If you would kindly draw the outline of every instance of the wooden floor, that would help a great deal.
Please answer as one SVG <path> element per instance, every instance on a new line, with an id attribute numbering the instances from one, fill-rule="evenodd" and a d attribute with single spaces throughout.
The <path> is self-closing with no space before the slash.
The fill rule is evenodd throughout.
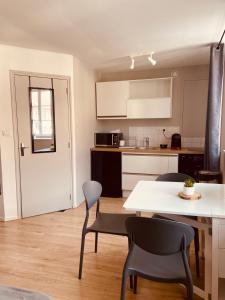
<path id="1" fill-rule="evenodd" d="M 107 235 L 100 235 L 99 240 L 99 250 L 97 254 L 93 253 L 94 245 L 94 236 L 91 234 L 87 235 L 84 261 L 83 278 L 81 281 L 77 279 L 80 245 L 81 230 L 84 219 L 84 207 L 82 204 L 79 208 L 15 221 L 0 223 L 0 284 L 12 285 L 18 287 L 26 288 L 43 292 L 58 300 L 87 299 L 100 300 L 119 299 L 121 280 L 121 274 L 124 262 L 127 252 L 127 239 L 123 237 L 119 237 Z M 157 300 L 163 299 L 170 300 L 185 299 L 185 291 L 183 287 L 175 284 L 161 284 L 140 279 L 138 286 L 138 294 L 134 296 L 127 285 L 127 300 L 133 299 L 138 300 L 142 299 Z M 122 203 L 122 199 L 103 199 L 101 208 L 105 211 L 121 211 Z M 196 295 L 195 300 L 200 299 Z"/>

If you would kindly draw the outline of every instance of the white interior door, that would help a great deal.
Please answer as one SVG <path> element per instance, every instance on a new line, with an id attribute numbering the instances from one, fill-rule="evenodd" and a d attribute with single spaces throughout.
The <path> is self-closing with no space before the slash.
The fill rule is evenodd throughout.
<path id="1" fill-rule="evenodd" d="M 71 168 L 70 133 L 68 92 L 68 81 L 64 79 L 33 77 L 22 75 L 15 75 L 15 93 L 18 131 L 20 166 L 21 204 L 22 212 L 22 217 L 26 217 L 56 211 L 67 209 L 72 207 L 71 192 L 72 187 Z"/>

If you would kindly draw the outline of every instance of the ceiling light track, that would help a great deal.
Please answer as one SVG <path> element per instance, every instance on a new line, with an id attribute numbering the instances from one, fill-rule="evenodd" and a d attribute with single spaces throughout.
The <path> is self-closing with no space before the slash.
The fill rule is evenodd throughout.
<path id="1" fill-rule="evenodd" d="M 154 66 L 155 66 L 157 62 L 153 57 L 154 52 L 149 53 L 151 54 L 146 53 L 148 54 L 145 53 L 137 54 L 130 56 L 131 61 L 130 68 L 132 70 L 134 69 L 135 65 L 135 58 L 143 56 L 147 56 L 148 61 Z"/>
<path id="2" fill-rule="evenodd" d="M 225 30 L 224 30 L 221 37 L 219 42 L 216 48 L 217 49 L 219 49 L 223 39 L 225 32 Z"/>
<path id="3" fill-rule="evenodd" d="M 151 53 L 148 57 L 148 59 L 151 63 L 154 67 L 155 66 L 157 62 L 156 61 L 156 60 L 152 58 L 154 57 L 152 57 L 154 53 L 155 52 L 151 52 Z"/>
<path id="4" fill-rule="evenodd" d="M 135 62 L 134 57 L 129 57 L 131 58 L 131 62 L 130 69 L 134 70 L 132 69 L 134 69 L 134 64 Z"/>

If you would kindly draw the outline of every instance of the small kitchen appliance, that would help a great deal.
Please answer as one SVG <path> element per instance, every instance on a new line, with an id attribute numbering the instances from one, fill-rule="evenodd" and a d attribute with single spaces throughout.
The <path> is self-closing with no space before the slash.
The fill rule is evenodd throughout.
<path id="1" fill-rule="evenodd" d="M 115 147 L 115 148 L 119 147 L 120 141 L 121 140 L 123 139 L 123 134 L 121 133 L 95 133 L 95 146 L 98 147 Z"/>
<path id="2" fill-rule="evenodd" d="M 160 148 L 163 149 L 167 149 L 167 146 L 169 145 L 165 144 L 160 144 Z"/>
<path id="3" fill-rule="evenodd" d="M 176 133 L 172 135 L 171 140 L 171 149 L 178 150 L 182 149 L 181 148 L 181 135 L 177 133 Z"/>

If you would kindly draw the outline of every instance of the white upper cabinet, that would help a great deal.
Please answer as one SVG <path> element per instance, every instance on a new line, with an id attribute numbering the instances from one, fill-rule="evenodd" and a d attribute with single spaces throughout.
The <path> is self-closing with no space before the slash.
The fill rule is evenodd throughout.
<path id="1" fill-rule="evenodd" d="M 130 96 L 127 103 L 127 118 L 132 119 L 168 118 L 172 118 L 172 78 L 164 78 L 160 79 L 156 79 L 142 80 L 130 81 Z"/>
<path id="2" fill-rule="evenodd" d="M 96 83 L 97 109 L 97 118 L 102 119 L 114 118 L 135 119 L 165 118 L 172 118 L 172 77 L 168 78 L 147 79 L 139 80 L 124 81 L 104 82 Z"/>
<path id="3" fill-rule="evenodd" d="M 129 97 L 129 81 L 116 81 L 112 82 L 102 82 L 96 83 L 97 108 L 97 117 L 100 118 L 127 118 L 127 101 Z"/>
<path id="4" fill-rule="evenodd" d="M 127 118 L 130 119 L 140 119 L 161 118 L 171 118 L 171 98 L 167 97 L 163 98 L 159 98 L 141 99 L 130 99 L 128 100 L 127 109 Z"/>

